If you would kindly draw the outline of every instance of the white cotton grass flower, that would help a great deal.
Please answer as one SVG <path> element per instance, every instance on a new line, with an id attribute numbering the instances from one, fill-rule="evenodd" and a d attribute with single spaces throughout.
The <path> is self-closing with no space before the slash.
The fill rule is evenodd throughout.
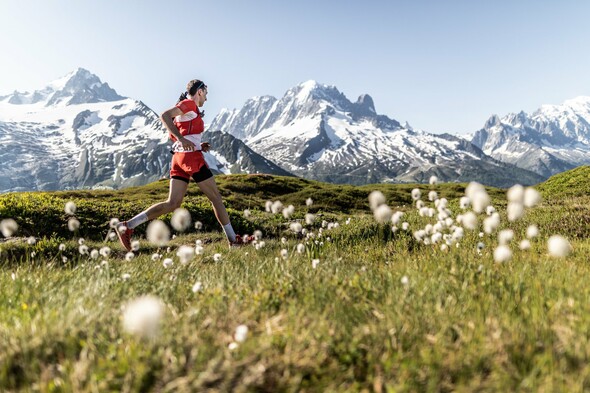
<path id="1" fill-rule="evenodd" d="M 470 205 L 470 200 L 468 197 L 464 196 L 460 198 L 460 203 L 459 201 L 460 207 L 461 209 L 466 210 Z"/>
<path id="2" fill-rule="evenodd" d="M 98 259 L 99 255 L 100 255 L 98 250 L 94 249 L 92 249 L 90 253 L 90 257 L 95 260 Z"/>
<path id="3" fill-rule="evenodd" d="M 462 215 L 463 216 L 462 220 L 462 224 L 465 228 L 469 230 L 473 230 L 477 229 L 478 225 L 478 222 L 477 217 L 474 212 L 469 211 Z"/>
<path id="4" fill-rule="evenodd" d="M 222 259 L 222 255 L 219 253 L 217 253 L 213 255 L 213 258 L 215 262 L 220 262 Z"/>
<path id="5" fill-rule="evenodd" d="M 120 223 L 120 222 L 118 218 L 111 218 L 109 222 L 109 226 L 114 229 L 118 227 Z"/>
<path id="6" fill-rule="evenodd" d="M 438 182 L 438 177 L 434 175 L 432 175 L 429 180 L 429 184 L 432 185 L 436 185 Z"/>
<path id="7" fill-rule="evenodd" d="M 293 205 L 289 205 L 289 206 L 283 209 L 282 213 L 284 217 L 285 218 L 287 219 L 292 216 L 295 210 L 295 208 Z"/>
<path id="8" fill-rule="evenodd" d="M 290 224 L 290 230 L 296 233 L 300 233 L 301 232 L 303 228 L 301 223 L 297 222 L 294 222 Z"/>
<path id="9" fill-rule="evenodd" d="M 401 277 L 400 281 L 402 285 L 407 286 L 409 283 L 409 278 L 405 275 Z"/>
<path id="10" fill-rule="evenodd" d="M 283 206 L 282 202 L 277 200 L 278 201 L 273 202 L 271 206 L 271 212 L 274 214 L 282 213 L 280 212 L 283 210 Z"/>
<path id="11" fill-rule="evenodd" d="M 508 189 L 507 194 L 507 200 L 510 202 L 523 204 L 524 202 L 524 198 L 525 190 L 523 186 L 519 184 L 516 184 Z"/>
<path id="12" fill-rule="evenodd" d="M 194 225 L 195 229 L 198 231 L 200 231 L 203 227 L 203 226 L 202 222 L 198 221 L 196 221 Z"/>
<path id="13" fill-rule="evenodd" d="M 195 254 L 195 250 L 193 247 L 184 245 L 179 247 L 176 254 L 179 258 L 181 264 L 185 265 L 191 261 L 194 258 Z"/>
<path id="14" fill-rule="evenodd" d="M 287 259 L 288 255 L 288 250 L 286 249 L 281 249 L 280 252 L 280 254 L 283 259 Z"/>
<path id="15" fill-rule="evenodd" d="M 250 217 L 251 216 L 251 212 L 250 209 L 245 209 L 243 212 L 243 214 L 246 219 Z"/>
<path id="16" fill-rule="evenodd" d="M 78 244 L 81 245 L 85 244 L 85 239 L 83 238 L 79 238 L 78 240 Z"/>
<path id="17" fill-rule="evenodd" d="M 108 238 L 108 240 L 113 241 L 117 238 L 117 236 L 116 232 L 113 231 L 109 231 L 107 236 Z"/>
<path id="18" fill-rule="evenodd" d="M 204 251 L 204 247 L 199 245 L 198 244 L 195 248 L 195 254 L 198 255 L 203 255 Z"/>
<path id="19" fill-rule="evenodd" d="M 477 250 L 480 251 L 484 249 L 485 248 L 485 244 L 482 242 L 478 242 L 477 246 Z"/>
<path id="20" fill-rule="evenodd" d="M 178 208 L 174 210 L 170 223 L 172 227 L 179 232 L 183 232 L 187 230 L 191 224 L 192 220 L 190 213 L 187 209 L 183 208 Z"/>
<path id="21" fill-rule="evenodd" d="M 110 247 L 106 246 L 105 246 L 101 248 L 100 247 L 99 254 L 105 258 L 108 258 L 110 255 L 111 251 Z"/>
<path id="22" fill-rule="evenodd" d="M 265 204 L 265 211 L 267 212 L 271 212 L 272 210 L 272 206 L 273 202 L 271 201 L 266 201 Z"/>
<path id="23" fill-rule="evenodd" d="M 486 214 L 489 216 L 493 215 L 496 211 L 496 210 L 493 205 L 488 205 L 486 208 Z"/>
<path id="24" fill-rule="evenodd" d="M 238 343 L 234 342 L 232 342 L 228 345 L 228 349 L 231 351 L 232 351 L 238 348 L 239 347 Z"/>
<path id="25" fill-rule="evenodd" d="M 124 273 L 124 275 L 123 273 L 121 277 L 124 281 L 128 281 L 131 277 L 132 276 L 128 273 Z"/>
<path id="26" fill-rule="evenodd" d="M 83 244 L 81 245 L 80 245 L 78 250 L 81 255 L 87 255 L 89 253 L 89 249 L 87 245 Z"/>
<path id="27" fill-rule="evenodd" d="M 200 292 L 202 289 L 202 283 L 199 281 L 197 281 L 192 287 L 192 292 L 195 293 Z"/>
<path id="28" fill-rule="evenodd" d="M 161 259 L 162 256 L 160 254 L 156 253 L 155 253 L 153 254 L 152 254 L 151 258 L 153 262 L 156 262 Z"/>
<path id="29" fill-rule="evenodd" d="M 524 206 L 522 203 L 514 202 L 509 202 L 507 206 L 507 215 L 508 221 L 513 222 L 519 219 L 523 216 L 524 212 Z"/>
<path id="30" fill-rule="evenodd" d="M 493 254 L 494 260 L 495 262 L 499 263 L 508 262 L 512 257 L 512 252 L 508 246 L 504 245 L 500 245 L 495 249 Z"/>
<path id="31" fill-rule="evenodd" d="M 140 242 L 137 240 L 135 240 L 131 242 L 131 247 L 132 251 L 136 252 L 139 251 L 140 247 Z"/>
<path id="32" fill-rule="evenodd" d="M 407 231 L 409 228 L 409 223 L 407 222 L 403 222 L 402 225 L 402 230 Z"/>
<path id="33" fill-rule="evenodd" d="M 472 207 L 473 211 L 479 214 L 483 212 L 487 207 L 490 203 L 490 198 L 488 194 L 483 185 L 476 182 L 470 182 L 466 188 L 465 194 L 471 202 Z"/>
<path id="34" fill-rule="evenodd" d="M 127 254 L 126 252 L 125 259 L 128 262 L 130 262 L 135 256 L 136 255 L 132 252 L 128 252 Z"/>
<path id="35" fill-rule="evenodd" d="M 173 264 L 173 259 L 169 258 L 165 258 L 162 263 L 164 268 L 168 268 L 172 266 Z"/>
<path id="36" fill-rule="evenodd" d="M 528 250 L 531 248 L 531 244 L 529 240 L 528 239 L 524 239 L 520 242 L 519 247 L 520 249 L 524 251 Z"/>
<path id="37" fill-rule="evenodd" d="M 11 218 L 7 218 L 9 219 L 3 219 L 0 223 L 0 231 L 4 237 L 9 238 L 7 237 L 12 237 L 14 233 L 18 230 L 18 226 L 17 222 L 13 219 Z"/>
<path id="38" fill-rule="evenodd" d="M 309 207 L 313 205 L 313 202 L 312 198 L 307 198 L 306 201 L 306 206 Z"/>
<path id="39" fill-rule="evenodd" d="M 391 221 L 393 225 L 397 225 L 399 224 L 402 217 L 403 217 L 404 213 L 399 211 L 397 211 L 392 215 L 391 220 Z"/>
<path id="40" fill-rule="evenodd" d="M 384 224 L 390 221 L 393 214 L 392 210 L 389 206 L 385 204 L 382 204 L 375 209 L 374 210 L 374 216 L 375 220 L 379 223 Z"/>
<path id="41" fill-rule="evenodd" d="M 64 210 L 67 215 L 74 215 L 76 212 L 77 207 L 75 203 L 72 201 L 68 201 L 65 205 Z"/>
<path id="42" fill-rule="evenodd" d="M 123 324 L 124 330 L 128 333 L 145 338 L 154 338 L 158 333 L 162 317 L 164 313 L 164 306 L 160 299 L 151 295 L 147 295 L 130 301 L 123 306 Z"/>
<path id="43" fill-rule="evenodd" d="M 422 210 L 425 206 L 425 202 L 419 199 L 418 201 L 417 199 L 415 205 L 417 210 Z"/>
<path id="44" fill-rule="evenodd" d="M 539 234 L 539 230 L 537 226 L 538 225 L 532 224 L 527 228 L 526 235 L 527 238 L 530 239 L 537 237 Z"/>
<path id="45" fill-rule="evenodd" d="M 500 224 L 500 218 L 499 214 L 496 212 L 490 216 L 485 218 L 483 222 L 484 232 L 488 234 L 492 234 L 495 230 L 497 230 Z"/>
<path id="46" fill-rule="evenodd" d="M 498 233 L 498 241 L 500 245 L 507 245 L 513 240 L 514 236 L 514 231 L 510 229 L 504 229 Z"/>
<path id="47" fill-rule="evenodd" d="M 305 214 L 305 221 L 307 225 L 312 225 L 315 220 L 315 215 L 310 213 L 306 213 L 308 214 Z"/>
<path id="48" fill-rule="evenodd" d="M 299 243 L 296 248 L 298 253 L 301 254 L 305 251 L 305 245 L 301 243 Z"/>
<path id="49" fill-rule="evenodd" d="M 549 255 L 553 257 L 562 258 L 568 256 L 572 249 L 572 248 L 568 240 L 564 237 L 560 235 L 552 235 L 548 240 L 547 244 L 548 248 Z"/>
<path id="50" fill-rule="evenodd" d="M 72 232 L 74 232 L 78 230 L 80 226 L 80 222 L 75 218 L 74 219 L 73 217 L 68 220 L 68 229 Z"/>
<path id="51" fill-rule="evenodd" d="M 540 203 L 542 199 L 540 194 L 538 191 L 531 187 L 527 187 L 525 190 L 524 195 L 524 203 L 525 207 L 530 208 L 535 206 Z"/>
<path id="52" fill-rule="evenodd" d="M 312 259 L 312 269 L 316 269 L 320 262 L 320 259 Z"/>
<path id="53" fill-rule="evenodd" d="M 30 236 L 27 240 L 27 244 L 30 245 L 35 245 L 37 241 L 35 237 L 34 236 Z"/>
<path id="54" fill-rule="evenodd" d="M 375 190 L 369 194 L 368 198 L 370 207 L 373 212 L 377 207 L 381 205 L 386 203 L 386 199 L 384 195 L 381 191 Z"/>
<path id="55" fill-rule="evenodd" d="M 170 238 L 170 230 L 164 222 L 160 220 L 154 220 L 148 225 L 146 234 L 147 238 L 150 243 L 160 247 L 165 245 L 169 242 Z"/>
<path id="56" fill-rule="evenodd" d="M 58 248 L 60 252 L 61 251 L 62 252 L 66 250 L 66 245 L 64 243 L 60 243 Z"/>
<path id="57" fill-rule="evenodd" d="M 248 328 L 246 325 L 242 324 L 242 325 L 237 326 L 234 336 L 234 340 L 239 343 L 244 342 L 247 338 L 248 332 Z"/>
<path id="58" fill-rule="evenodd" d="M 429 202 L 430 201 L 434 201 L 438 200 L 438 195 L 436 191 L 430 191 L 428 195 Z"/>
<path id="59" fill-rule="evenodd" d="M 413 188 L 411 192 L 411 196 L 413 200 L 417 200 L 421 199 L 421 190 L 417 188 Z"/>
<path id="60" fill-rule="evenodd" d="M 255 240 L 259 241 L 260 240 L 262 239 L 263 235 L 262 231 L 260 230 L 255 230 L 253 235 L 254 235 Z"/>

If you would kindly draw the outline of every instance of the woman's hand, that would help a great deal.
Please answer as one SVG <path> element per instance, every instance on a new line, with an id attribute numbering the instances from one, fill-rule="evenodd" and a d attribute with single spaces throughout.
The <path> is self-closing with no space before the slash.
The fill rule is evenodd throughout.
<path id="1" fill-rule="evenodd" d="M 181 143 L 184 150 L 185 151 L 194 151 L 195 148 L 195 144 L 191 141 L 185 138 L 186 137 L 182 137 L 178 139 L 178 143 L 179 141 Z"/>
<path id="2" fill-rule="evenodd" d="M 201 150 L 204 152 L 208 152 L 210 149 L 210 144 L 208 142 L 205 142 L 201 143 Z"/>

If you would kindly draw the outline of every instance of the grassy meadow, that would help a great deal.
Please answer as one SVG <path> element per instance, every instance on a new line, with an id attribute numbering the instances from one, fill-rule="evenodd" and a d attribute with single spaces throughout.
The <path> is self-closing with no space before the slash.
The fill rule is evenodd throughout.
<path id="1" fill-rule="evenodd" d="M 111 217 L 126 219 L 168 196 L 168 182 L 164 180 L 140 187 L 116 191 L 72 191 L 41 193 L 15 193 L 0 195 L 0 219 L 13 218 L 20 226 L 14 236 L 0 241 L 0 391 L 87 392 L 308 391 L 442 392 L 459 391 L 581 392 L 590 390 L 590 167 L 582 167 L 558 175 L 535 187 L 544 199 L 513 223 L 506 219 L 506 190 L 485 187 L 502 220 L 499 229 L 513 229 L 512 259 L 500 263 L 493 261 L 498 235 L 481 232 L 485 212 L 478 215 L 478 227 L 447 247 L 418 241 L 413 233 L 438 219 L 419 215 L 410 191 L 420 188 L 425 206 L 435 208 L 427 193 L 433 191 L 446 200 L 454 218 L 463 212 L 458 204 L 467 184 L 420 184 L 353 186 L 327 184 L 294 178 L 259 175 L 220 176 L 216 178 L 237 233 L 263 232 L 264 246 L 229 249 L 207 201 L 192 183 L 183 205 L 204 227 L 180 233 L 160 248 L 145 240 L 145 224 L 135 232 L 141 246 L 132 258 L 108 236 Z M 131 301 L 149 294 L 160 303 L 159 329 L 150 335 L 134 334 L 124 328 Z M 391 210 L 403 212 L 409 229 L 376 222 L 367 198 L 372 190 L 382 191 Z M 567 238 L 573 249 L 566 258 L 549 256 L 546 240 L 555 233 Z M 184 265 L 176 254 L 180 245 L 194 246 L 199 239 L 204 250 Z M 64 206 L 69 201 L 76 203 L 80 229 L 70 232 Z M 264 211 L 266 200 L 296 207 L 291 217 Z M 531 224 L 537 224 L 540 234 L 530 240 L 530 250 L 518 249 Z M 80 254 L 80 237 L 89 251 L 109 247 L 110 255 Z M 293 222 L 300 222 L 312 239 L 290 229 Z M 316 216 L 312 225 L 305 222 L 306 213 Z M 162 219 L 170 224 L 171 214 Z"/>

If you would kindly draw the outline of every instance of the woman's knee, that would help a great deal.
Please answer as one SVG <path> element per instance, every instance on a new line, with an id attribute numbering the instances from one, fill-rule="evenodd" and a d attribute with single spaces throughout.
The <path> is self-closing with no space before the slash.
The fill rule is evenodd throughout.
<path id="1" fill-rule="evenodd" d="M 170 210 L 171 211 L 175 210 L 181 206 L 182 200 L 169 200 L 168 199 L 167 204 Z"/>

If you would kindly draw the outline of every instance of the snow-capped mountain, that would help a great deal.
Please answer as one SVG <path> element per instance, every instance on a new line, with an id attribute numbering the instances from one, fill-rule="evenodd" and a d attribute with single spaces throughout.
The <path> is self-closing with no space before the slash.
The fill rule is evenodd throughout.
<path id="1" fill-rule="evenodd" d="M 85 69 L 79 68 L 42 89 L 29 93 L 15 92 L 9 95 L 0 97 L 0 192 L 38 190 L 52 190 L 82 188 L 117 188 L 145 184 L 168 175 L 170 163 L 170 145 L 168 136 L 157 114 L 140 101 L 120 96 L 106 83 Z M 213 142 L 213 150 L 205 156 L 214 171 L 228 173 L 241 170 L 241 166 L 223 156 Z M 269 166 L 244 165 L 250 171 L 261 172 Z M 241 149 L 240 162 L 248 161 L 249 149 Z"/>
<path id="2" fill-rule="evenodd" d="M 335 87 L 320 84 L 314 81 L 307 81 L 287 91 L 281 99 L 267 96 L 251 98 L 240 110 L 223 110 L 212 122 L 209 129 L 227 132 L 243 140 L 253 150 L 277 163 L 294 174 L 323 181 L 357 184 L 384 182 L 427 181 L 432 174 L 445 181 L 459 181 L 478 180 L 490 185 L 507 186 L 516 182 L 531 184 L 541 181 L 541 177 L 529 172 L 494 160 L 469 142 L 450 135 L 438 135 L 417 131 L 383 115 L 377 114 L 372 98 L 368 95 L 361 95 L 356 102 L 351 102 Z"/>
<path id="3" fill-rule="evenodd" d="M 590 164 L 590 97 L 578 97 L 567 101 L 560 105 L 544 105 L 531 115 L 522 112 L 515 114 L 509 114 L 501 118 L 495 115 L 486 122 L 483 128 L 475 133 L 472 142 L 486 153 L 497 159 L 535 172 L 545 177 L 567 170 L 580 165 Z"/>

